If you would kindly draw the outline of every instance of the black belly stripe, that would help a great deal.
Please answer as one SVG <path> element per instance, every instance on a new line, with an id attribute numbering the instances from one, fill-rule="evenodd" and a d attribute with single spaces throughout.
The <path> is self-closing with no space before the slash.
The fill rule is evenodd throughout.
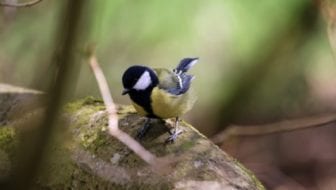
<path id="1" fill-rule="evenodd" d="M 141 91 L 131 91 L 129 94 L 131 99 L 140 106 L 147 112 L 147 117 L 155 118 L 159 118 L 153 113 L 153 110 L 151 104 L 151 99 L 150 97 L 152 88 L 147 90 Z"/>

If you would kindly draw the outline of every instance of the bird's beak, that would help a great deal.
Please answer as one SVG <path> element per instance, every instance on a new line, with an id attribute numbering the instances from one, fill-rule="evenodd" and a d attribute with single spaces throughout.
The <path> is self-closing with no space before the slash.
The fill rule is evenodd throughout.
<path id="1" fill-rule="evenodd" d="M 129 89 L 125 89 L 122 91 L 122 95 L 124 95 L 128 94 L 130 90 Z"/>

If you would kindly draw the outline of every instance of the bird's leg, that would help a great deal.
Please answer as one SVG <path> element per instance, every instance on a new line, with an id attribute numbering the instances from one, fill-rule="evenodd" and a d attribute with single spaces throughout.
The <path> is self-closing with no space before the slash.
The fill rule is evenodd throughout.
<path id="1" fill-rule="evenodd" d="M 145 135 L 150 129 L 151 127 L 150 123 L 151 119 L 149 118 L 147 118 L 145 123 L 143 127 L 139 130 L 136 136 L 138 139 L 142 139 Z"/>
<path id="2" fill-rule="evenodd" d="M 176 117 L 175 126 L 173 130 L 173 132 L 169 131 L 170 135 L 166 141 L 164 142 L 169 143 L 173 143 L 182 132 L 182 129 L 179 129 L 179 117 Z"/>

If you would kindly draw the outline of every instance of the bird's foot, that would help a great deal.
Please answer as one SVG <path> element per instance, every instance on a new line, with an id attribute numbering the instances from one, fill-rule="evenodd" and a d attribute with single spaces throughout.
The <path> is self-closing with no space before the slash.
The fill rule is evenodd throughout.
<path id="1" fill-rule="evenodd" d="M 144 125 L 139 131 L 138 129 L 138 132 L 136 136 L 136 138 L 141 140 L 146 134 L 150 129 L 151 127 L 149 120 L 147 120 Z"/>
<path id="2" fill-rule="evenodd" d="M 174 132 L 169 131 L 170 135 L 166 140 L 165 143 L 174 143 L 177 138 L 183 131 L 184 130 L 176 128 L 175 127 Z"/>

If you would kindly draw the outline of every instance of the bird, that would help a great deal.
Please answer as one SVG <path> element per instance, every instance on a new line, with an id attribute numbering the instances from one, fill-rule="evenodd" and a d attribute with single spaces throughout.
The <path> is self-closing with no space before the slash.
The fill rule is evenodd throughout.
<path id="1" fill-rule="evenodd" d="M 169 130 L 170 135 L 165 143 L 173 143 L 182 132 L 179 128 L 179 120 L 182 115 L 191 110 L 197 98 L 191 90 L 191 83 L 195 76 L 187 74 L 187 71 L 198 62 L 199 58 L 183 58 L 174 69 L 158 68 L 152 68 L 141 65 L 134 65 L 128 68 L 123 74 L 122 78 L 123 90 L 122 95 L 128 94 L 137 113 L 142 116 L 145 116 L 147 119 L 143 127 L 139 131 L 137 136 L 140 140 L 145 135 L 150 128 L 150 123 L 151 119 L 157 119 L 164 120 L 172 118 L 175 118 L 175 125 L 172 132 Z"/>

